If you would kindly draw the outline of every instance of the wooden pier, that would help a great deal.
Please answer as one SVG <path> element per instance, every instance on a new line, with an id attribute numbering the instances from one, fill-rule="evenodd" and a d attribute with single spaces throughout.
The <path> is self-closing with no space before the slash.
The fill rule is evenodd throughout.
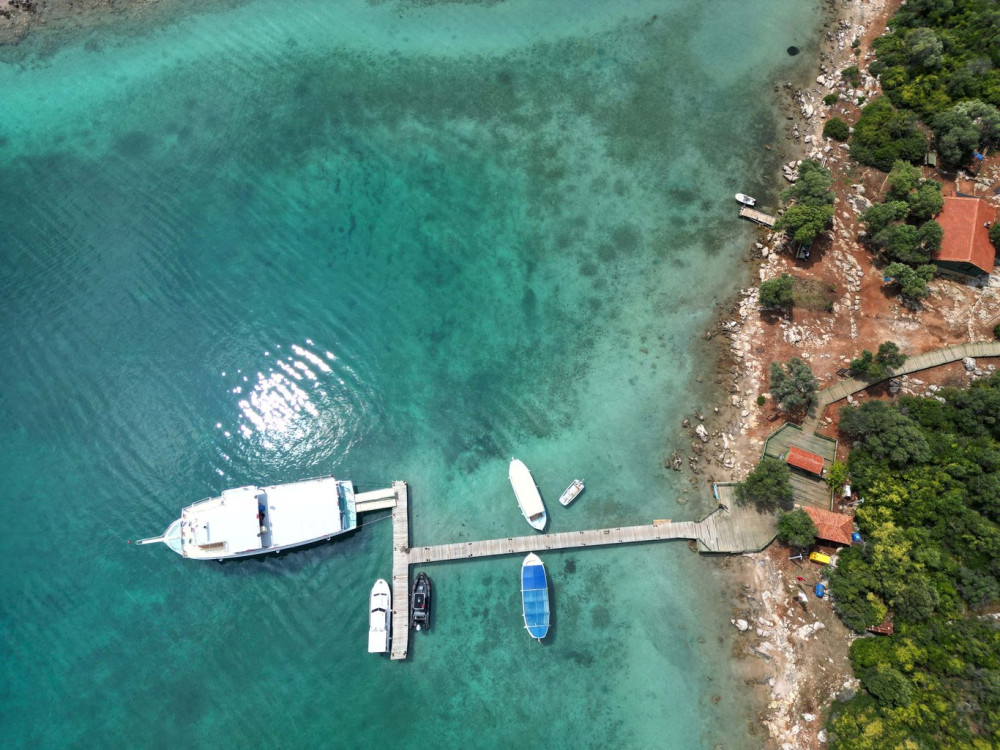
<path id="1" fill-rule="evenodd" d="M 739 216 L 768 227 L 773 228 L 776 222 L 776 218 L 762 212 L 746 206 L 739 208 Z"/>
<path id="2" fill-rule="evenodd" d="M 414 565 L 534 552 L 675 540 L 695 540 L 701 553 L 737 553 L 758 551 L 774 540 L 776 524 L 773 516 L 759 514 L 752 508 L 741 508 L 732 503 L 726 486 L 718 485 L 720 506 L 699 521 L 672 522 L 662 520 L 644 525 L 512 537 L 410 548 L 408 509 L 408 484 L 396 480 L 391 488 L 357 495 L 360 511 L 392 507 L 393 564 L 391 585 L 393 598 L 391 660 L 403 660 L 407 657 L 409 632 L 410 565 Z"/>

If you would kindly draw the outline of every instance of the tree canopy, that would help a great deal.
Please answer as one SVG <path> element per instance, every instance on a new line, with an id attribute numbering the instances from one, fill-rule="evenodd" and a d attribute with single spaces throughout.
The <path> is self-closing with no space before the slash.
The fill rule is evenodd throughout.
<path id="1" fill-rule="evenodd" d="M 936 393 L 942 400 L 904 396 L 895 406 L 879 400 L 842 410 L 840 426 L 853 442 L 849 462 L 854 490 L 865 499 L 854 515 L 865 542 L 843 551 L 830 575 L 832 602 L 846 624 L 859 632 L 891 616 L 896 631 L 892 636 L 856 639 L 851 647 L 852 666 L 864 689 L 849 700 L 835 703 L 828 726 L 832 748 L 932 747 L 967 748 L 995 746 L 1000 738 L 1000 629 L 992 619 L 979 619 L 979 612 L 996 610 L 1000 593 L 1000 373 L 960 390 L 945 388 Z M 896 454 L 895 444 L 907 446 L 902 454 Z"/>
<path id="2" fill-rule="evenodd" d="M 783 273 L 780 277 L 762 282 L 759 287 L 758 300 L 760 305 L 765 309 L 771 310 L 789 307 L 793 304 L 793 279 L 789 274 Z"/>
<path id="3" fill-rule="evenodd" d="M 916 118 L 912 113 L 896 110 L 889 101 L 882 97 L 864 106 L 859 119 L 854 128 L 854 133 L 851 143 L 851 156 L 860 162 L 888 172 L 896 161 L 919 162 L 927 152 L 927 140 L 916 124 Z"/>
<path id="4" fill-rule="evenodd" d="M 896 106 L 912 109 L 925 119 L 950 108 L 955 102 L 968 99 L 979 99 L 1000 107 L 1000 24 L 995 4 L 972 0 L 910 0 L 889 22 L 891 31 L 873 42 L 878 60 L 869 69 L 880 78 L 883 89 Z"/>
<path id="5" fill-rule="evenodd" d="M 900 287 L 900 292 L 904 298 L 915 301 L 925 297 L 930 293 L 927 284 L 933 277 L 936 270 L 935 266 L 927 264 L 913 268 L 901 262 L 894 262 L 885 268 L 884 272 L 885 276 L 894 280 Z"/>
<path id="6" fill-rule="evenodd" d="M 754 504 L 760 511 L 773 511 L 777 509 L 791 510 L 793 502 L 793 495 L 790 479 L 790 471 L 786 463 L 772 458 L 765 457 L 746 478 L 743 482 L 737 484 L 735 491 L 737 502 L 741 505 Z"/>
<path id="7" fill-rule="evenodd" d="M 787 411 L 794 411 L 806 408 L 811 404 L 817 389 L 817 381 L 810 368 L 801 359 L 793 358 L 783 365 L 773 361 L 770 366 L 770 388 L 773 398 Z"/>
<path id="8" fill-rule="evenodd" d="M 811 518 L 804 510 L 797 509 L 787 512 L 781 513 L 778 520 L 777 529 L 778 538 L 794 547 L 805 548 L 814 545 L 817 529 Z"/>
<path id="9" fill-rule="evenodd" d="M 813 160 L 804 160 L 799 167 L 799 179 L 782 193 L 782 200 L 792 203 L 775 224 L 776 229 L 783 230 L 797 242 L 808 244 L 827 228 L 832 221 L 834 210 L 833 206 L 835 195 L 832 189 L 833 179 L 829 171 Z"/>
<path id="10" fill-rule="evenodd" d="M 902 353 L 894 342 L 888 341 L 882 343 L 879 347 L 877 354 L 873 354 L 868 350 L 863 350 L 859 357 L 851 361 L 849 366 L 852 374 L 870 380 L 880 380 L 886 378 L 889 374 L 889 370 L 900 367 L 905 361 L 907 357 Z"/>

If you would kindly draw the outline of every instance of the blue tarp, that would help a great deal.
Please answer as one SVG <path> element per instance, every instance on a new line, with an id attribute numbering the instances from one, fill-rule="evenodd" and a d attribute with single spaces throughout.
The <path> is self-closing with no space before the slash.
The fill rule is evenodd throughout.
<path id="1" fill-rule="evenodd" d="M 818 598 L 823 598 L 825 594 L 825 586 L 821 583 L 817 583 L 814 590 L 815 594 Z"/>
<path id="2" fill-rule="evenodd" d="M 543 565 L 533 565 L 522 568 L 522 599 L 525 624 L 530 634 L 536 638 L 542 638 L 546 635 L 549 625 L 550 614 L 546 573 Z"/>

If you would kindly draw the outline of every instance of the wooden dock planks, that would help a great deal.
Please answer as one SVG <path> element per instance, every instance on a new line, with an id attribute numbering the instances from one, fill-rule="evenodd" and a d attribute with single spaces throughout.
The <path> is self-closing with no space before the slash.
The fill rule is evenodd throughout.
<path id="1" fill-rule="evenodd" d="M 776 218 L 762 212 L 746 206 L 739 208 L 739 216 L 750 220 L 773 229 L 776 222 Z"/>
<path id="2" fill-rule="evenodd" d="M 393 661 L 406 659 L 408 648 L 409 624 L 409 534 L 408 511 L 408 485 L 400 480 L 393 483 L 395 496 L 395 505 L 392 512 L 393 541 L 392 602 L 393 607 L 390 657 Z"/>

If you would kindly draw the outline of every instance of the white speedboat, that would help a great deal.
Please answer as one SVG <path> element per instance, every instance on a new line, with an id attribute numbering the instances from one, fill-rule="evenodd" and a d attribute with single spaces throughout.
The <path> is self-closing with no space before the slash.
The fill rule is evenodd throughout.
<path id="1" fill-rule="evenodd" d="M 735 196 L 736 201 L 742 204 L 747 206 L 752 207 L 756 205 L 756 199 L 752 197 L 742 193 L 736 193 Z"/>
<path id="2" fill-rule="evenodd" d="M 375 583 L 371 592 L 370 605 L 368 653 L 388 653 L 391 634 L 391 593 L 388 583 L 383 579 L 378 579 Z"/>
<path id="3" fill-rule="evenodd" d="M 205 499 L 183 509 L 180 518 L 173 522 L 161 537 L 138 540 L 137 544 L 162 542 L 183 557 L 194 559 L 221 560 L 277 552 L 328 539 L 356 528 L 357 518 L 353 483 L 328 476 L 268 487 L 249 486 L 226 490 L 218 497 Z"/>
<path id="4" fill-rule="evenodd" d="M 540 531 L 544 529 L 547 521 L 547 516 L 544 504 L 531 474 L 524 463 L 518 459 L 513 459 L 510 464 L 509 471 L 509 479 L 514 490 L 522 515 L 533 528 Z"/>
<path id="5" fill-rule="evenodd" d="M 582 480 L 574 479 L 573 481 L 562 494 L 559 499 L 559 502 L 564 506 L 568 506 L 584 489 L 584 484 Z"/>

